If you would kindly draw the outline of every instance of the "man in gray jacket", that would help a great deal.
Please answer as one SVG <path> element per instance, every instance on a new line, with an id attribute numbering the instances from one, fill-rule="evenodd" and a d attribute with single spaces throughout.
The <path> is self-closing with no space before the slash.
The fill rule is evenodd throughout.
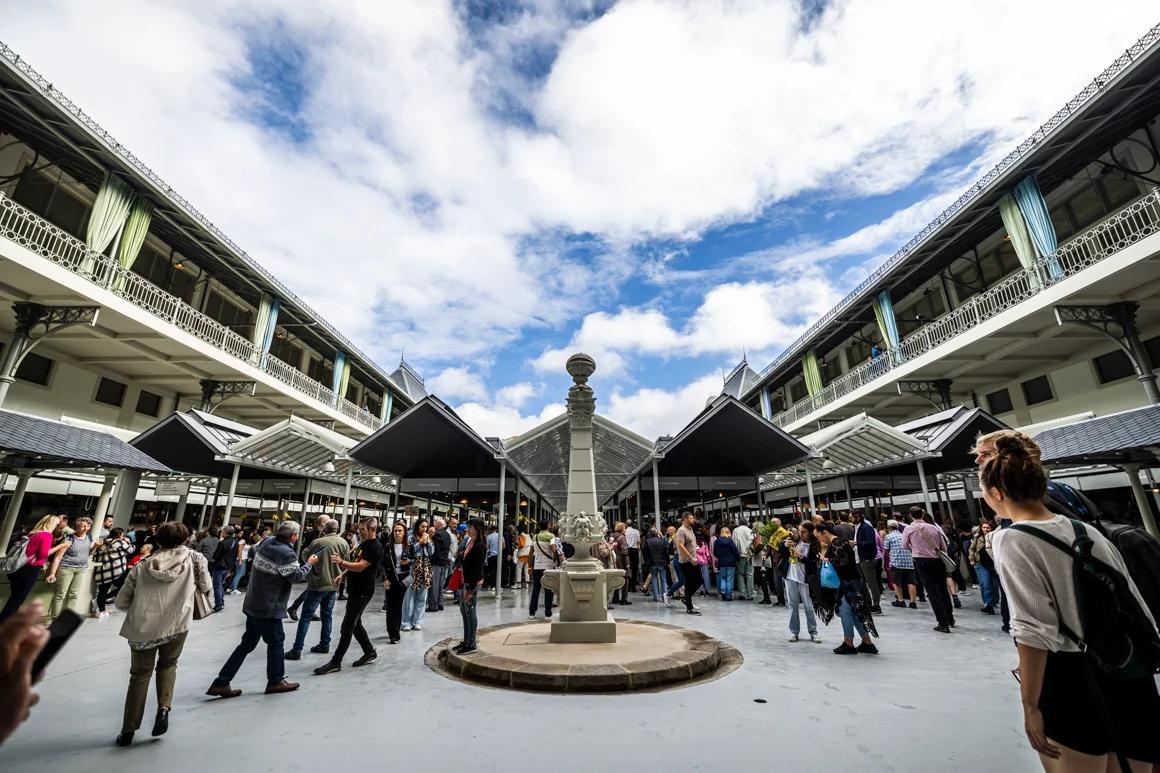
<path id="1" fill-rule="evenodd" d="M 242 691 L 231 687 L 230 683 L 248 655 L 263 640 L 267 646 L 267 681 L 266 694 L 289 692 L 297 689 L 299 684 L 285 680 L 283 619 L 287 616 L 286 609 L 292 585 L 305 579 L 319 559 L 317 555 L 311 555 L 304 564 L 299 564 L 294 546 L 299 538 L 301 526 L 295 521 L 284 521 L 279 525 L 274 538 L 263 541 L 256 549 L 250 584 L 243 607 L 246 618 L 246 628 L 240 642 L 228 659 L 206 694 L 211 696 L 230 698 L 239 696 Z"/>

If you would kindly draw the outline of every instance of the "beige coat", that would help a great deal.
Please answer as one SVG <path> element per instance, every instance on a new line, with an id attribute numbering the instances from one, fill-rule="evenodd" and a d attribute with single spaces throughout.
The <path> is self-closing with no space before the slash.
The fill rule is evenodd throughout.
<path id="1" fill-rule="evenodd" d="M 119 634 L 132 642 L 152 641 L 187 631 L 191 625 L 194 606 L 194 592 L 209 593 L 212 588 L 206 560 L 202 555 L 183 546 L 158 552 L 142 560 L 130 570 L 115 602 L 117 609 L 128 612 Z"/>

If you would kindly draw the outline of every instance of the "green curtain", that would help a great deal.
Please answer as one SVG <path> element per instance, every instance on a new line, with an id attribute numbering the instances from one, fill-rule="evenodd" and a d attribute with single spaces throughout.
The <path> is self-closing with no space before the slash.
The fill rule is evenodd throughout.
<path id="1" fill-rule="evenodd" d="M 119 178 L 111 174 L 107 174 L 98 192 L 95 203 L 88 222 L 85 241 L 89 248 L 103 254 L 127 219 L 134 196 L 131 188 Z"/>
<path id="2" fill-rule="evenodd" d="M 117 259 L 123 269 L 131 269 L 140 251 L 148 232 L 154 207 L 152 203 L 146 199 L 138 197 L 133 200 L 117 249 Z"/>
<path id="3" fill-rule="evenodd" d="M 815 350 L 809 350 L 802 359 L 803 373 L 807 389 L 810 396 L 814 397 L 822 391 L 823 387 L 817 355 Z"/>
<path id="4" fill-rule="evenodd" d="M 344 360 L 341 378 L 339 385 L 338 397 L 339 403 L 345 398 L 349 383 L 350 371 L 351 369 L 349 360 Z"/>
<path id="5" fill-rule="evenodd" d="M 1036 249 L 1032 241 L 1022 214 L 1015 199 L 1011 194 L 1007 193 L 1003 195 L 999 202 L 999 208 L 1003 224 L 1013 247 L 1022 266 L 1026 268 L 1032 268 L 1035 264 L 1037 257 Z"/>

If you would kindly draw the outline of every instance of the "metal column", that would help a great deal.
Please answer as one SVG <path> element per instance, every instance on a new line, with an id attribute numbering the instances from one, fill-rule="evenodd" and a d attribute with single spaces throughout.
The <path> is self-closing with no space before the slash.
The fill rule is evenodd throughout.
<path id="1" fill-rule="evenodd" d="M 931 502 L 929 489 L 924 467 L 923 460 L 919 459 L 916 463 L 926 511 L 929 513 L 931 512 Z"/>
<path id="2" fill-rule="evenodd" d="M 340 533 L 345 533 L 347 526 L 353 471 L 353 466 L 350 466 L 346 475 L 344 492 L 342 516 L 340 523 Z"/>
<path id="3" fill-rule="evenodd" d="M 182 522 L 188 503 L 189 493 L 189 489 L 187 488 L 186 492 L 180 496 L 175 510 L 175 514 L 173 520 L 176 522 Z M 192 488 L 192 483 L 190 483 L 188 487 Z"/>
<path id="4" fill-rule="evenodd" d="M 1139 465 L 1133 464 L 1120 465 L 1127 474 L 1134 498 L 1141 515 L 1142 521 L 1147 532 L 1155 538 L 1160 539 L 1160 530 L 1141 482 L 1138 475 Z"/>
<path id="5" fill-rule="evenodd" d="M 494 591 L 497 600 L 502 594 L 502 579 L 504 514 L 506 505 L 506 463 L 501 460 L 500 467 L 499 490 L 497 517 L 498 522 L 497 533 L 497 562 Z"/>
<path id="6" fill-rule="evenodd" d="M 20 468 L 17 472 L 17 481 L 8 503 L 3 522 L 0 526 L 0 550 L 6 550 L 15 526 L 16 520 L 26 492 L 28 483 L 32 475 L 32 470 Z"/>
<path id="7" fill-rule="evenodd" d="M 100 494 L 94 510 L 94 527 L 99 531 L 102 526 L 102 522 L 108 511 L 111 496 L 116 478 L 116 473 L 106 473 Z M 0 547 L 6 543 L 2 540 L 0 540 Z"/>
<path id="8" fill-rule="evenodd" d="M 227 500 L 222 522 L 221 527 L 223 530 L 228 525 L 231 517 L 236 491 L 237 483 L 240 471 L 240 463 L 235 463 L 232 473 L 227 496 Z"/>
<path id="9" fill-rule="evenodd" d="M 809 501 L 809 518 L 812 518 L 815 512 L 815 498 L 812 480 L 812 476 L 807 462 L 805 466 L 805 471 L 807 490 Z"/>
<path id="10" fill-rule="evenodd" d="M 658 461 L 655 456 L 652 461 L 653 494 L 655 514 L 655 524 L 658 534 L 663 536 L 661 529 L 661 503 L 659 481 Z"/>
<path id="11" fill-rule="evenodd" d="M 141 478 L 141 471 L 124 469 L 118 475 L 114 491 L 112 508 L 114 517 L 114 527 L 128 528 L 132 514 Z"/>

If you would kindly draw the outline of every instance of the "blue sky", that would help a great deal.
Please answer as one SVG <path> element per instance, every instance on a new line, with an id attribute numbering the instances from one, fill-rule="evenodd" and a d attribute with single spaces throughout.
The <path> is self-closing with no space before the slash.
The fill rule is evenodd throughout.
<path id="1" fill-rule="evenodd" d="M 888 0 L 455 0 L 392 0 L 388 2 L 154 2 L 127 0 L 114 16 L 94 4 L 50 0 L 8 8 L 4 38 L 260 261 L 390 370 L 403 350 L 435 390 L 485 435 L 514 435 L 559 411 L 568 382 L 562 361 L 578 347 L 596 356 L 599 410 L 648 437 L 678 430 L 721 385 L 721 376 L 746 353 L 758 370 L 1156 21 L 1150 2 L 1123 0 L 1110 14 L 1079 0 L 926 4 Z M 1030 36 L 1069 56 L 1044 56 Z"/>

